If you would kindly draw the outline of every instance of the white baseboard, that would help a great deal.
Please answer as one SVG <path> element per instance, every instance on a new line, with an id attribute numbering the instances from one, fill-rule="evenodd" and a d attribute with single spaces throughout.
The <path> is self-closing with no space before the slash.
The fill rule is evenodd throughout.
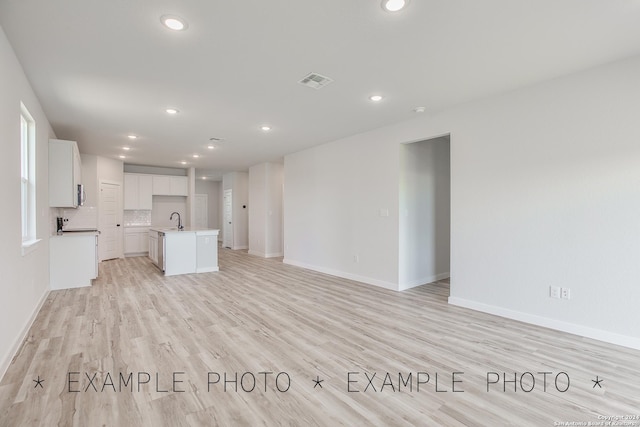
<path id="1" fill-rule="evenodd" d="M 275 253 L 269 253 L 265 254 L 265 258 L 273 258 L 282 257 L 284 255 L 283 252 L 279 252 Z"/>
<path id="2" fill-rule="evenodd" d="M 399 285 L 399 290 L 406 290 L 415 287 L 434 282 L 445 279 L 450 277 L 450 272 L 446 272 L 430 276 L 429 276 L 407 282 Z"/>
<path id="3" fill-rule="evenodd" d="M 274 253 L 267 253 L 249 250 L 248 253 L 250 255 L 266 258 L 282 257 L 283 253 L 282 252 Z"/>
<path id="4" fill-rule="evenodd" d="M 345 272 L 328 268 L 312 265 L 297 261 L 284 258 L 283 263 L 311 270 L 330 275 L 343 278 L 368 284 L 392 290 L 398 290 L 397 284 L 368 277 Z"/>
<path id="5" fill-rule="evenodd" d="M 244 246 L 245 245 L 241 246 L 234 246 L 230 249 L 235 250 L 247 250 L 248 248 L 248 246 Z"/>
<path id="6" fill-rule="evenodd" d="M 20 333 L 5 356 L 5 360 L 0 360 L 0 380 L 2 379 L 12 361 L 26 337 L 32 325 L 41 309 L 51 290 L 47 289 L 43 294 Z"/>
<path id="7" fill-rule="evenodd" d="M 585 326 L 557 320 L 549 318 L 503 308 L 456 297 L 448 297 L 449 304 L 503 317 L 528 323 L 597 340 L 626 347 L 640 350 L 640 338 L 623 335 Z"/>
<path id="8" fill-rule="evenodd" d="M 196 273 L 215 272 L 219 271 L 219 267 L 215 266 L 217 267 L 210 267 L 198 268 L 196 269 Z"/>

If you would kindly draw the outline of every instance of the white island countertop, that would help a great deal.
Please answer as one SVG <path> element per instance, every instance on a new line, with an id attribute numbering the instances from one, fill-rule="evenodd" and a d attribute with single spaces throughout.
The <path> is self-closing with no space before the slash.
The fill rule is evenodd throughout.
<path id="1" fill-rule="evenodd" d="M 148 229 L 151 231 L 155 231 L 165 233 L 176 233 L 195 232 L 199 234 L 215 235 L 219 234 L 219 229 L 213 229 L 194 227 L 184 227 L 181 231 L 176 227 L 156 227 L 152 226 Z"/>

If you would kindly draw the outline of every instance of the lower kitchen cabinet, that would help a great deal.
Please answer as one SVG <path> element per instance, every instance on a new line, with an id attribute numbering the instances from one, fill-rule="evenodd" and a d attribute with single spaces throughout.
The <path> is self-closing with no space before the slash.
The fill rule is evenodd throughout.
<path id="1" fill-rule="evenodd" d="M 147 255 L 149 248 L 149 227 L 125 227 L 124 236 L 124 252 L 125 256 L 134 256 Z"/>
<path id="2" fill-rule="evenodd" d="M 148 251 L 148 255 L 152 262 L 157 265 L 159 260 L 158 259 L 158 232 L 154 230 L 150 230 L 148 236 L 148 245 L 149 243 Z"/>
<path id="3" fill-rule="evenodd" d="M 74 233 L 70 232 L 62 235 L 57 235 L 53 236 L 49 239 L 50 247 L 50 285 L 52 290 L 83 287 L 91 285 L 91 280 L 98 276 L 98 237 L 97 232 L 90 232 Z"/>

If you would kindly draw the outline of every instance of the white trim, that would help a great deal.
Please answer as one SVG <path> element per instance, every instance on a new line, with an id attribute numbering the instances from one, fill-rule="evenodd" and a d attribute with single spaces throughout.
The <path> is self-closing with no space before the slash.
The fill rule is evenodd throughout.
<path id="1" fill-rule="evenodd" d="M 0 361 L 0 380 L 1 380 L 9 367 L 12 361 L 20 349 L 32 325 L 45 302 L 51 290 L 47 289 L 43 294 L 37 305 L 13 344 L 5 355 L 6 359 Z"/>
<path id="2" fill-rule="evenodd" d="M 392 290 L 398 291 L 397 284 L 368 277 L 340 271 L 323 267 L 316 266 L 285 258 L 283 263 L 330 275 L 364 283 Z"/>
<path id="3" fill-rule="evenodd" d="M 256 256 L 264 258 L 272 258 L 281 257 L 283 256 L 283 252 L 273 253 L 267 253 L 250 250 L 249 249 L 248 254 L 251 255 Z"/>
<path id="4" fill-rule="evenodd" d="M 42 239 L 32 239 L 34 240 L 24 241 L 22 244 L 22 256 L 28 255 L 29 254 L 37 250 Z"/>
<path id="5" fill-rule="evenodd" d="M 201 268 L 197 268 L 195 273 L 215 272 L 217 272 L 219 271 L 219 267 L 205 267 Z"/>
<path id="6" fill-rule="evenodd" d="M 450 277 L 450 272 L 441 273 L 436 275 L 424 277 L 423 278 L 414 280 L 399 284 L 399 290 L 406 290 L 415 287 L 445 279 Z"/>
<path id="7" fill-rule="evenodd" d="M 636 337 L 628 336 L 606 331 L 585 326 L 549 318 L 516 311 L 503 308 L 456 297 L 448 297 L 449 304 L 503 317 L 531 324 L 577 335 L 613 344 L 640 350 L 640 338 Z"/>
<path id="8" fill-rule="evenodd" d="M 283 257 L 283 252 L 278 252 L 276 253 L 268 253 L 263 256 L 266 258 L 272 258 Z"/>
<path id="9" fill-rule="evenodd" d="M 247 250 L 248 248 L 249 247 L 244 245 L 242 246 L 234 246 L 230 249 L 235 250 Z"/>

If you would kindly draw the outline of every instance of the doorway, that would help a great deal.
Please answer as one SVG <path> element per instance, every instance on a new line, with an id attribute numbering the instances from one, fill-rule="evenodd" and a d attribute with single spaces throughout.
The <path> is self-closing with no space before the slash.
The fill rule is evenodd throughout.
<path id="1" fill-rule="evenodd" d="M 223 229 L 223 246 L 232 249 L 233 247 L 233 241 L 232 206 L 232 189 L 228 189 L 224 190 L 223 203 L 223 218 L 224 222 Z"/>
<path id="2" fill-rule="evenodd" d="M 451 184 L 450 135 L 439 137 L 412 143 L 400 145 L 400 177 L 399 266 L 399 289 L 401 290 L 449 278 L 450 272 Z"/>
<path id="3" fill-rule="evenodd" d="M 123 253 L 122 248 L 122 199 L 121 184 L 117 183 L 100 181 L 99 218 L 99 241 L 98 248 L 100 261 L 122 257 Z"/>

